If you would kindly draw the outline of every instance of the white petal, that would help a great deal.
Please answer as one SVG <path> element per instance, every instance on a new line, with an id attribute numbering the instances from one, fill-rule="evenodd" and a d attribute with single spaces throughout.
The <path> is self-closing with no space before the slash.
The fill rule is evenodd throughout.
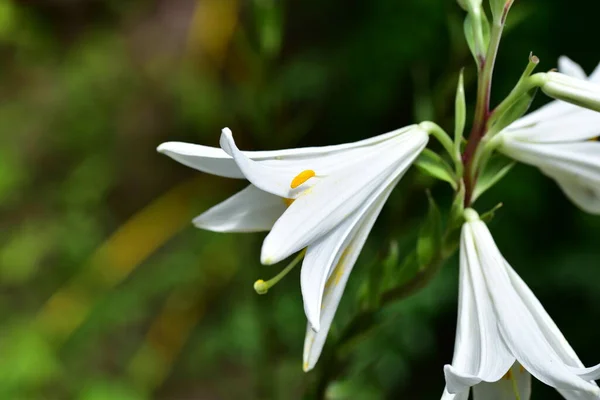
<path id="1" fill-rule="evenodd" d="M 532 126 L 544 121 L 551 121 L 556 120 L 576 111 L 579 107 L 569 103 L 558 100 L 555 100 L 530 113 L 511 124 L 507 129 L 513 130 Z"/>
<path id="2" fill-rule="evenodd" d="M 253 232 L 266 231 L 270 230 L 274 223 L 283 213 L 287 207 L 282 198 L 273 195 L 257 188 L 253 185 L 249 185 L 244 189 L 226 200 L 211 208 L 193 220 L 193 222 L 196 227 L 217 232 Z"/>
<path id="3" fill-rule="evenodd" d="M 468 400 L 470 391 L 469 389 L 465 391 L 460 393 L 454 394 L 449 393 L 447 389 L 445 388 L 441 398 L 441 400 Z"/>
<path id="4" fill-rule="evenodd" d="M 581 66 L 569 58 L 565 56 L 561 56 L 558 63 L 559 65 L 559 71 L 564 74 L 572 77 L 585 80 L 587 76 L 585 72 Z"/>
<path id="5" fill-rule="evenodd" d="M 516 358 L 529 372 L 542 382 L 559 389 L 577 390 L 600 396 L 600 388 L 580 378 L 569 369 L 563 362 L 540 330 L 531 314 L 512 285 L 502 257 L 484 223 L 480 221 L 467 223 L 473 231 L 488 290 L 491 295 L 498 320 L 498 325 L 505 343 Z"/>
<path id="6" fill-rule="evenodd" d="M 522 302 L 532 315 L 548 342 L 554 349 L 564 363 L 574 367 L 583 367 L 583 365 L 572 348 L 569 344 L 537 298 L 526 284 L 508 263 L 504 261 L 505 266 L 512 284 L 516 292 L 520 297 Z"/>
<path id="7" fill-rule="evenodd" d="M 531 375 L 517 363 L 510 369 L 512 376 L 506 376 L 498 381 L 491 383 L 483 382 L 473 387 L 473 400 L 516 400 L 515 388 L 520 400 L 529 400 L 531 395 Z"/>
<path id="8" fill-rule="evenodd" d="M 383 193 L 372 208 L 363 218 L 355 232 L 353 237 L 339 257 L 339 261 L 329 278 L 324 290 L 320 323 L 320 328 L 318 332 L 314 331 L 308 323 L 304 346 L 303 361 L 303 370 L 308 371 L 314 367 L 318 360 L 325 342 L 329 330 L 346 285 L 349 276 L 371 230 L 393 186 L 393 184 L 388 191 Z"/>
<path id="9" fill-rule="evenodd" d="M 600 142 L 592 141 L 579 142 L 555 144 L 539 144 L 526 142 L 505 138 L 501 146 L 500 151 L 518 161 L 539 167 L 549 174 L 553 171 L 560 171 L 579 176 L 588 180 L 596 181 L 600 181 Z"/>
<path id="10" fill-rule="evenodd" d="M 580 208 L 585 211 L 592 214 L 600 214 L 600 184 L 579 179 L 575 176 L 563 174 L 557 174 L 553 176 L 567 197 Z"/>
<path id="11" fill-rule="evenodd" d="M 305 312 L 309 323 L 315 331 L 319 331 L 320 327 L 321 308 L 323 296 L 327 280 L 340 259 L 343 257 L 342 250 L 345 246 L 356 224 L 362 219 L 363 215 L 361 210 L 324 236 L 308 247 L 302 266 L 301 273 L 301 286 Z"/>
<path id="12" fill-rule="evenodd" d="M 589 77 L 589 80 L 596 83 L 600 83 L 600 66 L 599 64 Z"/>
<path id="13" fill-rule="evenodd" d="M 338 145 L 269 151 L 253 151 L 241 152 L 247 157 L 255 161 L 259 161 L 266 165 L 274 165 L 280 168 L 298 170 L 298 162 L 313 160 L 334 164 L 337 155 L 366 147 L 377 145 L 403 133 L 415 127 L 410 126 L 367 139 L 351 143 Z M 166 142 L 157 147 L 157 151 L 165 154 L 179 162 L 187 166 L 198 170 L 216 175 L 233 178 L 244 179 L 244 175 L 231 156 L 219 148 L 179 142 Z M 230 132 L 229 128 L 224 129 Z"/>
<path id="14" fill-rule="evenodd" d="M 215 175 L 232 178 L 245 179 L 244 175 L 232 158 L 219 148 L 179 142 L 166 142 L 158 146 L 157 151 L 160 152 L 189 167 L 197 170 Z"/>
<path id="15" fill-rule="evenodd" d="M 542 143 L 550 143 L 587 140 L 600 136 L 600 113 L 582 108 L 574 106 L 572 112 L 564 114 L 559 117 L 550 117 L 534 124 L 522 126 L 516 125 L 512 125 L 503 131 L 502 135 L 523 141 Z"/>
<path id="16" fill-rule="evenodd" d="M 279 261 L 307 246 L 327 233 L 370 199 L 374 199 L 406 171 L 427 143 L 428 136 L 424 131 L 416 130 L 412 133 L 407 133 L 401 142 L 390 141 L 385 151 L 335 175 L 319 180 L 313 187 L 302 193 L 275 224 L 263 243 L 261 255 L 261 262 L 268 264 Z"/>
<path id="17" fill-rule="evenodd" d="M 450 393 L 461 392 L 482 381 L 494 382 L 500 379 L 513 364 L 515 359 L 509 352 L 498 332 L 496 316 L 486 287 L 473 237 L 469 225 L 465 223 L 461 235 L 458 322 L 454 354 L 452 366 L 445 366 L 444 371 L 446 379 L 446 385 Z"/>
<path id="18" fill-rule="evenodd" d="M 295 175 L 299 174 L 302 171 L 293 172 L 272 166 L 266 165 L 253 161 L 241 152 L 237 147 L 233 139 L 231 131 L 225 127 L 222 133 L 220 141 L 221 148 L 229 155 L 233 158 L 248 180 L 260 189 L 275 195 L 285 198 L 290 197 L 290 184 Z"/>

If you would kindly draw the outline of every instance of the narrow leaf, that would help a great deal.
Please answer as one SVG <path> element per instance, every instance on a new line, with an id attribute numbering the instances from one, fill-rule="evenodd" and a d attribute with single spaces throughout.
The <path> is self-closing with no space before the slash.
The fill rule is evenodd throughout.
<path id="1" fill-rule="evenodd" d="M 515 161 L 499 154 L 495 154 L 490 159 L 482 173 L 479 177 L 473 194 L 473 202 L 480 196 L 504 177 L 512 168 L 515 165 Z"/>
<path id="2" fill-rule="evenodd" d="M 440 251 L 442 247 L 442 223 L 440 211 L 429 193 L 428 194 L 429 210 L 424 224 L 421 226 L 417 243 L 417 259 L 420 269 L 425 269 L 433 260 Z"/>
<path id="3" fill-rule="evenodd" d="M 437 179 L 448 182 L 455 190 L 457 187 L 456 178 L 452 169 L 446 161 L 436 153 L 428 149 L 425 149 L 418 158 L 415 164 L 421 171 Z"/>

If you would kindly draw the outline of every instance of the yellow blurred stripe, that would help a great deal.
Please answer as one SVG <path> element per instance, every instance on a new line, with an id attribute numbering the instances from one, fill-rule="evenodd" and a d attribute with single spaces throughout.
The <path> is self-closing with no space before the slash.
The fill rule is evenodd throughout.
<path id="1" fill-rule="evenodd" d="M 95 251 L 84 268 L 61 288 L 53 294 L 39 312 L 37 320 L 41 327 L 56 340 L 62 341 L 85 320 L 95 299 L 103 293 L 121 282 L 141 263 L 178 232 L 189 225 L 194 213 L 191 203 L 206 176 L 202 176 L 178 185 L 133 216 L 123 225 L 102 245 Z"/>
<path id="2" fill-rule="evenodd" d="M 206 56 L 219 67 L 222 63 L 229 43 L 234 33 L 238 23 L 239 4 L 237 0 L 198 0 L 195 8 L 189 33 L 188 44 L 189 53 L 194 57 L 198 57 L 201 54 Z"/>

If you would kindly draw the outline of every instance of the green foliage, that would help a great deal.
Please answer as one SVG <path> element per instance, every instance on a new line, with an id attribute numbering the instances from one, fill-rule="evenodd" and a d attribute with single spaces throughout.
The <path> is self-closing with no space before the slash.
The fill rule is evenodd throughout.
<path id="1" fill-rule="evenodd" d="M 457 107 L 456 133 L 463 131 L 462 115 L 473 109 L 474 71 L 468 67 L 457 92 L 456 77 L 470 63 L 468 45 L 477 53 L 474 30 L 480 23 L 484 39 L 489 25 L 483 18 L 465 23 L 470 45 L 458 33 L 464 13 L 452 2 L 441 0 L 382 0 L 352 4 L 340 0 L 295 2 L 255 1 L 236 10 L 231 37 L 221 33 L 224 17 L 212 15 L 213 29 L 192 40 L 199 23 L 197 4 L 219 4 L 221 0 L 148 2 L 107 0 L 55 2 L 0 0 L 0 127 L 0 399 L 171 399 L 176 398 L 299 399 L 315 386 L 319 372 L 304 374 L 301 369 L 302 340 L 306 327 L 296 270 L 260 298 L 251 287 L 256 278 L 275 276 L 278 267 L 259 265 L 261 234 L 223 235 L 192 229 L 191 218 L 244 187 L 241 182 L 195 173 L 154 152 L 160 142 L 178 140 L 216 146 L 221 128 L 231 126 L 244 149 L 252 150 L 335 144 L 362 139 L 413 123 L 414 114 L 427 115 L 452 128 Z M 492 222 L 498 246 L 541 300 L 578 352 L 596 360 L 595 334 L 586 324 L 600 318 L 596 239 L 600 222 L 576 210 L 553 183 L 531 168 L 517 165 L 505 179 L 498 180 L 509 165 L 491 160 L 479 182 L 488 192 L 478 200 L 478 209 L 489 210 L 500 200 L 506 205 Z M 439 398 L 443 382 L 442 366 L 451 359 L 456 313 L 456 261 L 450 258 L 422 291 L 364 317 L 349 331 L 361 334 L 335 354 L 339 362 L 327 365 L 335 376 L 326 391 L 330 398 Z M 451 227 L 460 226 L 464 197 L 450 198 L 448 186 L 409 172 L 391 197 L 368 240 L 348 285 L 323 355 L 326 362 L 336 339 L 343 339 L 353 315 L 382 301 L 381 293 L 411 281 L 439 245 L 441 218 Z M 522 58 L 535 48 L 546 70 L 565 52 L 589 70 L 599 59 L 580 38 L 600 10 L 599 4 L 568 8 L 560 1 L 533 0 L 514 8 L 500 54 L 493 96 L 508 94 L 522 70 Z M 448 162 L 427 151 L 418 164 L 431 176 L 455 184 L 454 171 Z M 421 224 L 426 207 L 422 192 L 430 188 L 439 205 L 429 204 L 427 224 Z M 509 111 L 507 121 L 526 111 L 532 92 Z M 208 57 L 205 40 L 219 40 L 217 57 Z M 553 399 L 554 393 L 540 385 L 534 389 L 539 398 Z M 452 229 L 453 237 L 444 237 L 445 247 L 453 247 L 460 230 Z M 366 283 L 368 299 L 359 297 Z M 555 233 L 569 230 L 569 238 Z M 549 230 L 547 215 L 554 216 Z"/>

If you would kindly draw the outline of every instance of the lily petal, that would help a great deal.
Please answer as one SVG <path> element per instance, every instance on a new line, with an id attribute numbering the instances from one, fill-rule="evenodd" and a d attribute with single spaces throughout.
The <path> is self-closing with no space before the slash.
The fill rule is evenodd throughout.
<path id="1" fill-rule="evenodd" d="M 489 231 L 483 222 L 475 221 L 464 225 L 473 231 L 473 237 L 477 237 L 477 249 L 488 290 L 493 301 L 494 308 L 498 317 L 498 325 L 505 343 L 517 360 L 536 378 L 550 386 L 560 389 L 581 391 L 593 395 L 600 396 L 600 389 L 595 385 L 582 379 L 572 372 L 563 362 L 552 346 L 548 342 L 536 323 L 534 318 L 526 307 L 512 285 L 502 257 L 493 240 Z"/>
<path id="2" fill-rule="evenodd" d="M 418 129 L 411 133 L 407 133 L 399 143 L 392 142 L 374 157 L 340 173 L 318 182 L 311 188 L 302 193 L 275 224 L 263 243 L 261 258 L 262 264 L 270 264 L 283 259 L 325 235 L 371 198 L 375 198 L 400 176 L 405 172 L 425 146 L 428 140 L 427 133 Z"/>
<path id="3" fill-rule="evenodd" d="M 583 210 L 592 214 L 600 214 L 600 184 L 589 184 L 592 182 L 588 182 L 579 179 L 575 176 L 564 174 L 555 174 L 553 177 L 566 195 L 570 200 Z"/>
<path id="4" fill-rule="evenodd" d="M 257 188 L 253 185 L 249 185 L 244 189 L 226 200 L 211 208 L 193 220 L 193 222 L 196 227 L 217 232 L 257 232 L 270 230 L 275 222 L 283 213 L 287 207 L 283 199 L 261 190 Z"/>
<path id="5" fill-rule="evenodd" d="M 560 56 L 558 63 L 559 67 L 559 71 L 564 74 L 572 77 L 584 80 L 587 79 L 587 75 L 581 66 L 566 56 Z"/>
<path id="6" fill-rule="evenodd" d="M 280 168 L 289 169 L 291 165 L 297 170 L 299 161 L 330 159 L 338 154 L 379 144 L 401 134 L 415 126 L 409 126 L 384 134 L 356 142 L 338 145 L 269 151 L 246 151 L 241 153 L 252 160 L 261 162 L 266 165 L 274 165 Z M 244 179 L 244 175 L 232 157 L 220 148 L 179 142 L 166 142 L 158 146 L 157 151 L 162 153 L 187 166 L 203 172 L 231 178 Z M 228 128 L 224 129 L 229 132 Z"/>
<path id="7" fill-rule="evenodd" d="M 531 375 L 517 363 L 515 363 L 508 374 L 498 381 L 490 383 L 483 382 L 473 387 L 473 400 L 514 400 L 517 398 L 521 400 L 529 400 L 531 395 Z M 514 394 L 517 393 L 519 397 Z"/>
<path id="8" fill-rule="evenodd" d="M 468 400 L 470 392 L 470 390 L 467 390 L 463 392 L 454 394 L 449 393 L 447 389 L 445 388 L 441 398 L 441 400 Z"/>
<path id="9" fill-rule="evenodd" d="M 553 171 L 560 171 L 579 176 L 583 178 L 595 181 L 600 181 L 600 142 L 591 141 L 581 142 L 574 142 L 558 144 L 542 144 L 532 143 L 515 140 L 505 139 L 500 150 L 505 154 L 521 162 L 536 166 L 551 173 Z"/>
<path id="10" fill-rule="evenodd" d="M 461 237 L 459 295 L 459 310 L 456 339 L 453 361 L 452 366 L 448 365 L 444 367 L 447 388 L 450 393 L 459 393 L 483 381 L 493 382 L 499 380 L 514 363 L 515 359 L 510 353 L 499 333 L 495 313 L 490 298 L 487 292 L 473 236 L 468 225 L 464 225 Z"/>
<path id="11" fill-rule="evenodd" d="M 309 371 L 314 367 L 318 360 L 325 342 L 329 330 L 346 285 L 349 276 L 372 228 L 387 198 L 393 189 L 393 185 L 391 185 L 387 192 L 384 192 L 370 210 L 362 217 L 360 222 L 354 232 L 352 238 L 338 258 L 338 262 L 335 268 L 331 274 L 325 286 L 322 304 L 322 310 L 318 333 L 314 330 L 310 323 L 308 324 L 305 338 L 303 360 L 303 367 L 304 371 Z"/>
<path id="12" fill-rule="evenodd" d="M 600 113 L 583 108 L 572 106 L 574 110 L 557 118 L 550 118 L 539 121 L 534 124 L 524 125 L 521 123 L 512 125 L 505 129 L 502 134 L 507 137 L 527 142 L 546 143 L 557 143 L 592 139 L 600 135 Z"/>
<path id="13" fill-rule="evenodd" d="M 166 142 L 158 146 L 157 151 L 166 155 L 186 166 L 204 172 L 219 176 L 231 178 L 244 179 L 244 175 L 235 162 L 229 155 L 219 148 L 180 142 Z"/>

